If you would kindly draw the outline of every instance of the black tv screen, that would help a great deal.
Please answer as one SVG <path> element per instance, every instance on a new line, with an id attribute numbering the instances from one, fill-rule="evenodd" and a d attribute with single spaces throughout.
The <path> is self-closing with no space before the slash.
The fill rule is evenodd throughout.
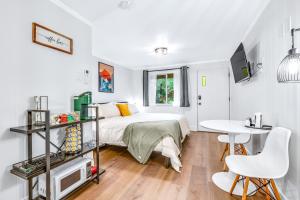
<path id="1" fill-rule="evenodd" d="M 238 48 L 233 55 L 230 60 L 231 61 L 232 69 L 234 77 L 235 83 L 236 83 L 249 79 L 251 75 L 250 72 L 250 70 L 246 56 L 246 55 L 243 44 L 241 43 Z"/>

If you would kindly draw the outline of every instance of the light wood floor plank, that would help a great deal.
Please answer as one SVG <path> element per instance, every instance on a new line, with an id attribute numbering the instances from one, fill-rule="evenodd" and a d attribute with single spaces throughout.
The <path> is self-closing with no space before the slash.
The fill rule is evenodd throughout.
<path id="1" fill-rule="evenodd" d="M 100 160 L 102 167 L 107 170 L 101 178 L 99 185 L 92 183 L 87 186 L 76 193 L 69 199 L 74 200 L 236 200 L 241 199 L 241 197 L 229 195 L 218 188 L 212 183 L 211 177 L 213 173 L 221 171 L 224 166 L 219 160 L 221 154 L 225 147 L 217 141 L 218 134 L 193 132 L 186 140 L 183 146 L 182 161 L 183 167 L 181 173 L 178 173 L 171 168 L 167 169 L 164 166 L 164 158 L 158 153 L 153 153 L 146 165 L 141 165 L 127 152 L 126 148 L 109 146 L 101 149 L 100 155 Z M 247 199 L 249 200 L 261 200 L 265 197 L 259 193 L 254 196 Z"/>

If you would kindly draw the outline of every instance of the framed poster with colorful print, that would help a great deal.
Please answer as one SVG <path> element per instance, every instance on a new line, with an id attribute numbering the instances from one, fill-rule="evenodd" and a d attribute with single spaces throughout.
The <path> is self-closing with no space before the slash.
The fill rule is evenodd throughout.
<path id="1" fill-rule="evenodd" d="M 98 77 L 99 86 L 98 91 L 101 92 L 110 93 L 114 93 L 114 67 L 106 64 L 104 63 L 99 62 L 98 65 Z"/>

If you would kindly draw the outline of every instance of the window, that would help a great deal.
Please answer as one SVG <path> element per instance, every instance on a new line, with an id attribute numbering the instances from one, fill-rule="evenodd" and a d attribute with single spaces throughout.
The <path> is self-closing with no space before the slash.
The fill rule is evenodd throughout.
<path id="1" fill-rule="evenodd" d="M 174 101 L 174 75 L 173 73 L 169 73 L 167 74 L 158 74 L 156 77 L 156 104 L 169 104 L 173 105 Z"/>
<path id="2" fill-rule="evenodd" d="M 150 106 L 159 106 L 163 105 L 172 106 L 179 106 L 180 96 L 180 71 L 178 70 L 168 70 L 170 71 L 165 71 L 151 72 L 149 75 L 149 102 Z"/>

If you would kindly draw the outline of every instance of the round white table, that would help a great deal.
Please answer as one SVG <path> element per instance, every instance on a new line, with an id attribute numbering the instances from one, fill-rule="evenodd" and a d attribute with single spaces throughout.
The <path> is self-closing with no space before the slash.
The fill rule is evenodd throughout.
<path id="1" fill-rule="evenodd" d="M 252 135 L 265 134 L 269 132 L 269 130 L 256 129 L 246 128 L 244 125 L 245 121 L 223 120 L 212 120 L 208 121 L 204 121 L 200 123 L 201 126 L 208 129 L 224 133 L 224 134 L 228 134 L 229 138 L 230 146 L 230 155 L 234 155 L 235 136 L 241 134 L 250 134 Z M 212 179 L 215 185 L 216 185 L 221 189 L 227 192 L 230 192 L 230 190 L 236 176 L 237 175 L 233 173 L 229 171 L 230 172 L 221 172 L 215 173 L 212 177 Z M 243 182 L 239 181 L 235 188 L 233 192 L 233 194 L 237 195 L 242 196 L 243 190 Z M 254 193 L 252 192 L 256 190 L 256 189 L 255 185 L 250 182 L 248 189 L 248 194 Z"/>

